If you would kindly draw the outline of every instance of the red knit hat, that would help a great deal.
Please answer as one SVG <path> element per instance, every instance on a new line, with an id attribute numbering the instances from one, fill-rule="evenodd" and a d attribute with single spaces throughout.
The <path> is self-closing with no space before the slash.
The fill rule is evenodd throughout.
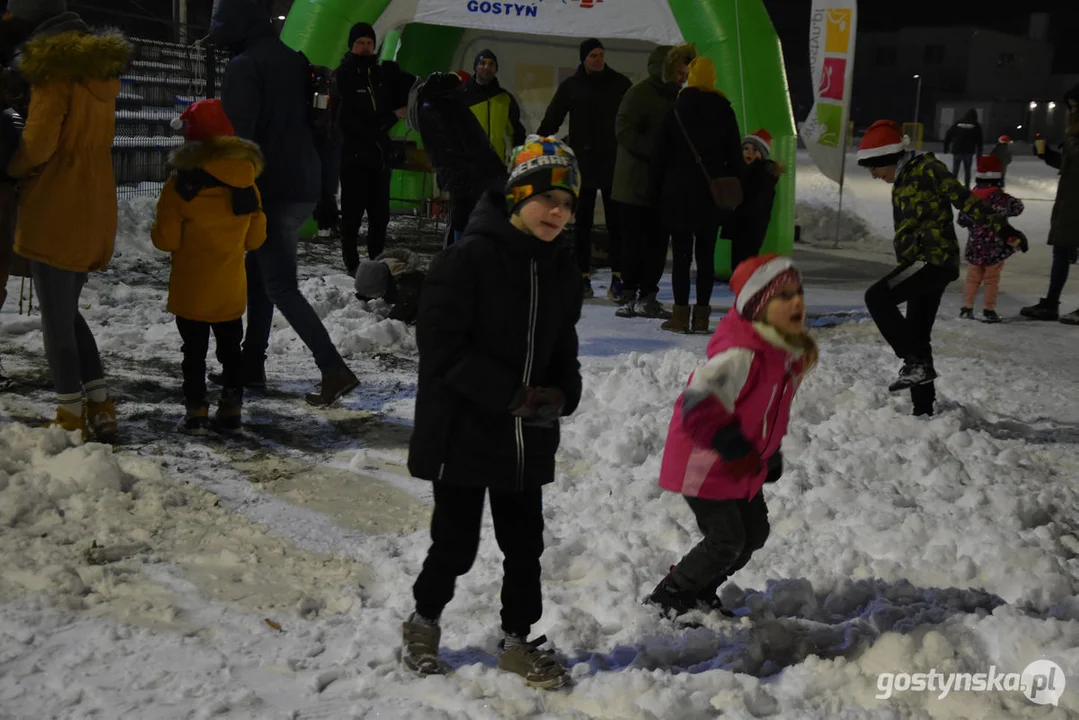
<path id="1" fill-rule="evenodd" d="M 1000 180 L 1002 177 L 1002 163 L 998 157 L 991 155 L 980 155 L 977 160 L 977 167 L 976 178 L 980 180 Z"/>
<path id="2" fill-rule="evenodd" d="M 200 141 L 219 136 L 235 136 L 235 130 L 224 111 L 220 100 L 211 98 L 197 101 L 184 110 L 180 116 L 172 121 L 171 126 L 177 130 L 183 128 L 185 140 L 190 141 Z"/>
<path id="3" fill-rule="evenodd" d="M 762 128 L 743 138 L 743 145 L 749 143 L 755 145 L 766 159 L 770 155 L 771 149 L 772 135 L 766 129 Z"/>
<path id="4" fill-rule="evenodd" d="M 899 124 L 889 120 L 880 120 L 871 125 L 867 130 L 859 146 L 857 157 L 858 165 L 865 167 L 883 167 L 897 163 L 900 157 L 907 149 L 910 140 L 903 133 Z"/>
<path id="5" fill-rule="evenodd" d="M 738 265 L 730 279 L 730 288 L 734 291 L 736 298 L 735 309 L 744 317 L 753 321 L 780 287 L 793 280 L 801 280 L 800 274 L 790 258 L 776 254 L 766 254 L 749 258 Z"/>

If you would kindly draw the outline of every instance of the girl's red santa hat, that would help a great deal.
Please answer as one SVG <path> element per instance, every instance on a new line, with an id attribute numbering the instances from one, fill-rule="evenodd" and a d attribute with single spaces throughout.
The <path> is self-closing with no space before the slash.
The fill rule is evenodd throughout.
<path id="1" fill-rule="evenodd" d="M 857 161 L 860 166 L 872 168 L 896 165 L 906 152 L 910 141 L 909 137 L 905 136 L 898 123 L 888 120 L 881 120 L 876 122 L 868 128 L 858 149 L 857 156 Z"/>
<path id="2" fill-rule="evenodd" d="M 998 157 L 991 155 L 983 155 L 978 157 L 977 164 L 976 178 L 979 180 L 1000 180 L 1002 177 L 1002 163 Z"/>
<path id="3" fill-rule="evenodd" d="M 736 297 L 735 308 L 740 315 L 752 321 L 757 317 L 780 288 L 792 281 L 801 281 L 801 277 L 791 258 L 774 254 L 766 254 L 747 259 L 738 265 L 730 279 L 730 286 Z"/>
<path id="4" fill-rule="evenodd" d="M 202 141 L 214 137 L 231 136 L 235 134 L 233 127 L 225 112 L 219 99 L 212 98 L 200 100 L 192 104 L 170 123 L 173 129 L 184 131 L 185 140 L 191 142 Z"/>
<path id="5" fill-rule="evenodd" d="M 765 158 L 769 157 L 771 149 L 772 135 L 766 129 L 762 128 L 743 138 L 743 145 L 750 144 L 755 145 Z"/>

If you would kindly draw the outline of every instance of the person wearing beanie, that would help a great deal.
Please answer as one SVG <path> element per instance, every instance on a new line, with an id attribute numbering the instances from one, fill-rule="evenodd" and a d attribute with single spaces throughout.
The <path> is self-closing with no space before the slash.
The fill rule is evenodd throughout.
<path id="1" fill-rule="evenodd" d="M 690 63 L 687 87 L 680 92 L 673 109 L 664 121 L 657 144 L 658 171 L 660 175 L 660 212 L 664 230 L 670 234 L 673 251 L 671 279 L 674 297 L 674 306 L 670 318 L 660 326 L 667 331 L 708 333 L 711 313 L 710 303 L 715 281 L 715 249 L 720 226 L 728 224 L 733 212 L 716 207 L 710 187 L 710 179 L 724 177 L 740 180 L 744 173 L 738 124 L 733 108 L 725 95 L 715 87 L 716 75 L 712 59 L 700 55 Z M 696 305 L 689 306 L 691 266 L 696 259 Z"/>
<path id="2" fill-rule="evenodd" d="M 368 221 L 365 243 L 369 260 L 377 258 L 385 248 L 391 208 L 390 197 L 391 170 L 394 164 L 389 130 L 407 113 L 408 95 L 417 78 L 390 61 L 380 62 L 376 52 L 376 35 L 370 23 L 356 23 L 349 32 L 348 48 L 334 74 L 338 100 L 335 104 L 335 115 L 342 137 L 340 162 L 341 216 L 341 243 L 343 264 L 349 275 L 354 276 L 360 263 L 359 236 L 365 213 Z"/>
<path id="3" fill-rule="evenodd" d="M 622 232 L 620 224 L 621 211 L 612 196 L 617 143 L 615 132 L 615 119 L 621 100 L 632 84 L 629 78 L 607 65 L 604 46 L 600 40 L 591 37 L 580 44 L 580 67 L 559 86 L 546 111 L 537 131 L 540 136 L 554 136 L 569 115 L 569 126 L 566 141 L 574 150 L 579 161 L 583 185 L 580 196 L 580 205 L 575 220 L 575 246 L 578 265 L 582 278 L 582 295 L 587 299 L 595 295 L 590 281 L 593 251 L 592 234 L 597 193 L 602 196 L 604 216 L 606 220 L 610 263 L 613 278 L 621 283 Z"/>
<path id="4" fill-rule="evenodd" d="M 520 118 L 521 113 L 519 104 L 515 97 L 501 86 L 497 77 L 499 66 L 497 57 L 491 49 L 484 49 L 477 54 L 473 63 L 473 76 L 458 90 L 460 100 L 476 117 L 499 158 L 505 163 L 511 149 L 525 142 L 526 132 Z"/>
<path id="5" fill-rule="evenodd" d="M 191 104 L 172 125 L 183 130 L 185 143 L 172 154 L 169 162 L 174 171 L 162 189 L 150 238 L 158 249 L 173 254 L 167 310 L 174 314 L 182 343 L 183 390 L 186 413 L 178 428 L 183 433 L 196 436 L 208 435 L 211 424 L 207 414 L 206 359 L 211 332 L 217 342 L 217 356 L 222 364 L 223 388 L 213 427 L 226 432 L 240 430 L 243 398 L 242 319 L 247 302 L 246 252 L 257 250 L 266 240 L 267 224 L 260 195 L 255 182 L 264 165 L 262 153 L 254 143 L 237 137 L 219 99 L 206 99 Z"/>
<path id="6" fill-rule="evenodd" d="M 771 254 L 750 258 L 738 266 L 730 278 L 736 305 L 721 320 L 707 346 L 707 362 L 692 373 L 674 406 L 661 463 L 659 485 L 663 490 L 683 494 L 704 536 L 664 577 L 645 601 L 658 607 L 665 615 L 679 615 L 698 610 L 732 614 L 721 603 L 717 590 L 728 578 L 748 563 L 754 553 L 766 543 L 770 529 L 763 485 L 779 480 L 783 471 L 781 445 L 788 426 L 794 396 L 806 374 L 817 362 L 819 350 L 804 328 L 806 311 L 800 274 L 789 258 Z"/>
<path id="7" fill-rule="evenodd" d="M 947 131 L 944 140 L 943 153 L 952 153 L 952 174 L 958 176 L 960 167 L 964 168 L 965 186 L 969 189 L 971 185 L 971 174 L 973 159 L 978 156 L 982 155 L 983 145 L 983 133 L 976 109 L 971 108 Z"/>
<path id="8" fill-rule="evenodd" d="M 1001 186 L 1006 186 L 1006 176 L 1008 168 L 1012 160 L 1012 156 L 1011 145 L 1013 141 L 1011 137 L 1007 135 L 1001 135 L 990 154 L 998 159 L 1001 164 Z"/>
<path id="9" fill-rule="evenodd" d="M 903 364 L 896 380 L 888 387 L 892 393 L 910 389 L 915 416 L 928 416 L 934 413 L 936 372 L 933 364 L 931 334 L 941 300 L 947 286 L 959 278 L 959 250 L 952 212 L 953 206 L 1012 246 L 1027 252 L 1027 239 L 988 204 L 965 188 L 932 153 L 918 154 L 908 150 L 909 140 L 895 121 L 881 120 L 868 127 L 857 151 L 857 164 L 869 169 L 873 177 L 892 184 L 892 202 L 895 227 L 894 246 L 898 267 L 867 290 L 865 298 L 867 308 L 881 333 Z M 902 302 L 907 304 L 906 317 L 897 308 Z"/>
<path id="10" fill-rule="evenodd" d="M 1035 320 L 1058 321 L 1071 325 L 1079 325 L 1079 309 L 1064 315 L 1059 315 L 1059 301 L 1069 275 L 1069 267 L 1079 259 L 1079 85 L 1075 85 L 1063 98 L 1068 114 L 1068 122 L 1063 142 L 1056 149 L 1037 144 L 1035 150 L 1047 165 L 1058 170 L 1060 175 L 1056 196 L 1052 211 L 1048 242 L 1053 248 L 1048 290 L 1047 295 L 1034 305 L 1021 308 L 1021 315 Z"/>
<path id="11" fill-rule="evenodd" d="M 267 237 L 262 246 L 248 254 L 246 263 L 248 292 L 247 323 L 243 345 L 243 386 L 248 389 L 266 389 L 266 363 L 276 307 L 310 352 L 321 376 L 318 388 L 304 396 L 308 404 L 326 408 L 357 387 L 359 380 L 340 354 L 321 319 L 300 290 L 297 275 L 297 247 L 302 227 L 312 216 L 322 196 L 323 164 L 312 121 L 308 91 L 313 69 L 307 58 L 283 43 L 271 23 L 265 0 L 220 0 L 215 3 L 209 40 L 218 47 L 228 48 L 233 57 L 227 65 L 221 89 L 221 103 L 238 137 L 255 142 L 264 154 L 264 168 L 256 181 L 267 220 Z M 222 373 L 210 373 L 209 379 L 220 386 L 224 381 Z"/>
<path id="12" fill-rule="evenodd" d="M 418 310 L 418 303 L 424 281 L 425 273 L 418 269 L 416 255 L 410 251 L 404 248 L 387 250 L 374 260 L 366 260 L 361 262 L 355 277 L 356 298 L 364 302 L 380 299 L 392 307 L 387 318 L 400 321 L 410 325 L 414 324 Z"/>
<path id="13" fill-rule="evenodd" d="M 54 0 L 9 2 L 0 30 L 4 41 L 18 46 L 12 65 L 31 90 L 27 118 L 17 146 L 6 167 L 7 177 L 19 180 L 18 221 L 13 250 L 28 262 L 38 296 L 45 350 L 56 395 L 57 412 L 52 424 L 104 443 L 114 441 L 118 430 L 116 408 L 108 392 L 104 368 L 91 330 L 79 310 L 81 292 L 90 272 L 105 271 L 112 257 L 117 226 L 117 199 L 110 147 L 113 143 L 116 101 L 133 48 L 116 30 L 93 32 L 77 13 L 67 12 L 65 3 Z"/>
<path id="14" fill-rule="evenodd" d="M 766 237 L 772 214 L 778 181 L 785 172 L 783 164 L 770 159 L 773 137 L 767 129 L 762 128 L 742 138 L 742 154 L 745 165 L 743 176 L 744 201 L 733 213 L 731 220 L 724 224 L 722 236 L 729 240 L 731 248 L 731 267 L 735 268 L 743 261 L 759 253 Z"/>
<path id="15" fill-rule="evenodd" d="M 993 234 L 990 229 L 977 223 L 967 213 L 959 213 L 958 224 L 970 230 L 964 256 L 968 263 L 963 306 L 960 311 L 961 318 L 973 319 L 973 306 L 978 287 L 985 284 L 983 317 L 985 322 L 998 324 L 1002 320 L 995 311 L 996 301 L 1001 274 L 1005 260 L 1015 252 L 1015 248 Z M 993 208 L 997 215 L 1011 218 L 1022 213 L 1024 209 L 1023 202 L 1003 191 L 1003 168 L 999 159 L 992 154 L 978 157 L 974 194 Z"/>
<path id="16" fill-rule="evenodd" d="M 419 675 L 441 674 L 448 670 L 439 657 L 440 615 L 453 596 L 457 579 L 471 568 L 480 542 L 483 508 L 488 495 L 499 545 L 505 555 L 498 668 L 522 676 L 531 687 L 558 688 L 568 683 L 567 670 L 528 633 L 542 615 L 541 559 L 544 532 L 542 487 L 554 481 L 560 418 L 574 413 L 582 393 L 576 326 L 582 306 L 578 273 L 571 248 L 559 238 L 576 205 L 581 180 L 573 150 L 556 139 L 531 136 L 513 152 L 507 185 L 488 191 L 478 203 L 462 240 L 445 250 L 429 267 L 415 331 L 420 359 L 413 435 L 410 441 L 408 466 L 412 476 L 434 482 L 434 508 L 431 523 L 432 542 L 413 590 L 415 609 L 403 623 L 403 665 Z"/>
<path id="17" fill-rule="evenodd" d="M 658 46 L 648 57 L 648 77 L 632 86 L 624 96 L 615 117 L 615 131 L 617 143 L 614 178 L 611 193 L 621 212 L 619 220 L 622 235 L 621 276 L 613 279 L 609 296 L 619 306 L 615 316 L 629 318 L 640 316 L 667 320 L 672 315 L 658 300 L 659 282 L 665 270 L 670 234 L 662 225 L 658 144 L 664 122 L 688 77 L 688 65 L 697 54 L 693 44 L 676 46 Z"/>

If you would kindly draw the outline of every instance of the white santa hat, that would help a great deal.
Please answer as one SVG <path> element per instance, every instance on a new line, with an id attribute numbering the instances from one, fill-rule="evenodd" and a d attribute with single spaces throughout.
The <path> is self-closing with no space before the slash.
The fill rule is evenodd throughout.
<path id="1" fill-rule="evenodd" d="M 868 128 L 857 151 L 857 160 L 859 165 L 865 167 L 882 167 L 897 164 L 901 155 L 906 152 L 910 141 L 909 137 L 903 134 L 901 127 L 893 121 L 887 120 L 881 120 L 876 122 Z"/>

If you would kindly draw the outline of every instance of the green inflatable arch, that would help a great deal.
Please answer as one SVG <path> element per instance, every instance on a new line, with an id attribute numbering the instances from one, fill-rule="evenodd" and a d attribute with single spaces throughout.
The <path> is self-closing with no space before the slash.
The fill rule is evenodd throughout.
<path id="1" fill-rule="evenodd" d="M 762 252 L 792 253 L 794 234 L 794 194 L 797 139 L 780 42 L 762 0 L 669 0 L 670 9 L 686 42 L 694 43 L 701 54 L 710 57 L 716 65 L 719 87 L 728 95 L 735 109 L 743 135 L 765 126 L 773 134 L 772 158 L 785 165 L 786 171 L 779 183 L 772 219 Z M 350 27 L 357 22 L 375 23 L 393 0 L 307 0 L 293 4 L 280 37 L 293 48 L 304 52 L 314 63 L 335 67 L 344 51 Z M 448 70 L 465 31 L 459 28 L 411 23 L 401 33 L 393 32 L 383 39 L 383 58 L 395 57 L 405 70 L 420 76 L 436 71 Z M 415 173 L 394 172 L 393 197 L 421 199 L 424 195 L 423 179 Z M 716 272 L 722 279 L 730 275 L 729 250 L 722 241 L 717 247 Z M 404 123 L 400 123 L 393 133 L 404 134 Z"/>

